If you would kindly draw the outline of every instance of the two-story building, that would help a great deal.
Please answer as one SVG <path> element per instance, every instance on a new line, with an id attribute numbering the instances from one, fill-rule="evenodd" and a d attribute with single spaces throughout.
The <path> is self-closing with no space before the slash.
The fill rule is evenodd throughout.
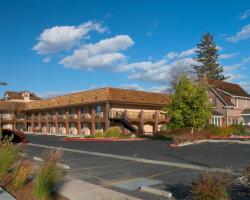
<path id="1" fill-rule="evenodd" d="M 102 88 L 93 90 L 80 92 L 46 99 L 41 99 L 34 94 L 27 92 L 23 94 L 22 92 L 6 92 L 5 97 L 0 103 L 0 114 L 1 112 L 0 124 L 2 128 L 17 129 L 37 133 L 66 134 L 82 134 L 87 135 L 105 131 L 110 127 L 119 126 L 125 132 L 136 132 L 142 134 L 151 134 L 160 130 L 161 126 L 167 122 L 166 116 L 161 113 L 162 107 L 169 102 L 169 97 L 165 94 L 114 88 Z"/>
<path id="2" fill-rule="evenodd" d="M 238 124 L 243 123 L 243 125 L 250 125 L 250 96 L 240 85 L 224 81 L 209 79 L 205 78 L 205 82 L 208 88 L 208 92 L 209 100 L 213 107 L 212 117 L 209 123 L 219 126 L 228 126 L 234 124 Z"/>

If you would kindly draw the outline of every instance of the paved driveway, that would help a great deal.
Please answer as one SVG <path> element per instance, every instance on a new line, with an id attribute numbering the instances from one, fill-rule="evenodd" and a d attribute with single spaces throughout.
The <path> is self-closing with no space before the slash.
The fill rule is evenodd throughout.
<path id="1" fill-rule="evenodd" d="M 135 190 L 128 190 L 119 186 L 130 184 L 131 180 L 141 179 L 159 181 L 154 187 L 162 189 L 167 189 L 172 191 L 177 199 L 183 199 L 189 189 L 190 183 L 198 174 L 202 168 L 219 168 L 223 169 L 230 168 L 238 173 L 249 161 L 250 145 L 227 143 L 206 143 L 178 148 L 169 148 L 169 141 L 145 141 L 123 142 L 94 142 L 72 141 L 61 141 L 62 137 L 40 135 L 40 136 L 29 135 L 28 140 L 36 146 L 30 146 L 26 145 L 26 150 L 30 156 L 40 156 L 47 146 L 54 147 L 60 147 L 64 148 L 64 155 L 62 163 L 70 165 L 71 169 L 69 170 L 68 174 L 76 178 L 106 187 L 144 199 L 160 199 L 159 197 L 151 195 Z"/>

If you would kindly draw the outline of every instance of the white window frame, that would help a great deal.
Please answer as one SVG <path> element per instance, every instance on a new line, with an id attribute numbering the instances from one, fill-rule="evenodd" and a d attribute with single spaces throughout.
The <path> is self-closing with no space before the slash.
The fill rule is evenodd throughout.
<path id="1" fill-rule="evenodd" d="M 246 109 L 248 106 L 248 100 L 246 98 L 244 106 Z"/>

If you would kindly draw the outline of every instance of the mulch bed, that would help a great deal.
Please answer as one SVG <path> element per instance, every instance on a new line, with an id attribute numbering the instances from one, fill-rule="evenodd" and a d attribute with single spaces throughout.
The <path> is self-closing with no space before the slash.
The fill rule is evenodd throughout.
<path id="1" fill-rule="evenodd" d="M 33 194 L 33 184 L 35 184 L 31 181 L 30 181 L 23 187 L 19 189 L 15 190 L 13 190 L 12 186 L 11 188 L 11 184 L 9 184 L 11 179 L 11 174 L 9 174 L 5 176 L 2 182 L 0 182 L 0 186 L 4 188 L 7 191 L 15 198 L 18 200 L 37 200 L 37 199 Z M 51 198 L 49 199 L 52 200 L 69 200 L 69 199 L 57 193 L 53 193 Z"/>

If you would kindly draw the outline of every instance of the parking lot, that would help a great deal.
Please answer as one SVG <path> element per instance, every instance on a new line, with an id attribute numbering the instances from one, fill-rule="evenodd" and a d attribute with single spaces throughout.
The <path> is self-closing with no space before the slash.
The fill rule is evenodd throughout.
<path id="1" fill-rule="evenodd" d="M 205 143 L 186 146 L 179 148 L 173 148 L 169 147 L 170 141 L 148 140 L 144 141 L 116 142 L 102 142 L 62 141 L 62 137 L 42 135 L 29 135 L 28 138 L 30 145 L 25 145 L 25 150 L 30 157 L 36 156 L 40 157 L 43 151 L 51 147 L 61 147 L 64 153 L 61 163 L 71 166 L 67 174 L 72 177 L 86 181 L 143 199 L 162 199 L 158 196 L 152 195 L 139 191 L 136 187 L 137 183 L 144 184 L 148 184 L 153 187 L 164 190 L 170 190 L 174 195 L 176 199 L 187 199 L 191 181 L 203 170 L 215 169 L 230 169 L 236 173 L 240 173 L 242 168 L 250 162 L 250 145 L 245 144 L 225 143 Z"/>

